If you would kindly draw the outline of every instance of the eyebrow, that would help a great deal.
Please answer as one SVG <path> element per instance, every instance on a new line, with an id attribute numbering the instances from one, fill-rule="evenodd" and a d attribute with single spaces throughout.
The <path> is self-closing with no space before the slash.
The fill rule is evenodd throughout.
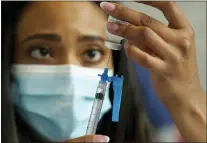
<path id="1" fill-rule="evenodd" d="M 28 37 L 21 41 L 20 43 L 24 43 L 31 40 L 41 39 L 48 40 L 57 41 L 57 42 L 61 41 L 61 36 L 57 35 L 58 34 L 54 34 L 50 33 L 52 34 L 35 34 Z M 80 36 L 78 39 L 78 41 L 95 41 L 97 40 L 102 41 L 106 40 L 101 36 L 95 35 L 83 35 L 85 36 Z"/>
<path id="2" fill-rule="evenodd" d="M 102 41 L 106 40 L 101 36 L 95 35 L 83 35 L 85 36 L 80 36 L 78 39 L 78 41 L 96 41 L 97 40 Z"/>
<path id="3" fill-rule="evenodd" d="M 35 34 L 28 37 L 21 41 L 21 43 L 24 43 L 31 40 L 40 39 L 48 40 L 57 41 L 61 41 L 61 37 L 59 35 L 50 33 L 51 34 Z"/>

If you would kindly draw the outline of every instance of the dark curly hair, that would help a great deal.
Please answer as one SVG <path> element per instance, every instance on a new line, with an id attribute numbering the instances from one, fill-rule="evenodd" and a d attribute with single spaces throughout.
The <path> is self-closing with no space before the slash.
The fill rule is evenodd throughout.
<path id="1" fill-rule="evenodd" d="M 120 114 L 120 123 L 113 123 L 111 120 L 111 110 L 107 113 L 104 116 L 100 121 L 97 130 L 97 134 L 103 134 L 109 136 L 111 142 L 149 142 L 148 132 L 145 120 L 143 116 L 144 114 L 140 99 L 139 85 L 136 80 L 134 66 L 125 56 L 124 50 L 119 51 L 112 51 L 113 57 L 114 70 L 115 74 L 120 74 L 124 76 L 124 82 L 122 104 Z M 18 116 L 15 112 L 14 108 L 11 101 L 11 88 L 12 77 L 10 74 L 10 70 L 13 62 L 13 58 L 15 53 L 15 48 L 14 41 L 16 33 L 16 27 L 22 10 L 28 3 L 27 1 L 23 1 L 19 2 L 15 1 L 2 1 L 2 31 L 1 35 L 2 39 L 2 90 L 2 140 L 4 143 L 19 142 L 35 142 L 39 140 L 32 138 L 27 129 L 28 128 Z M 113 91 L 110 87 L 110 98 L 112 102 L 113 96 Z M 95 2 L 98 6 L 101 2 L 97 1 Z"/>

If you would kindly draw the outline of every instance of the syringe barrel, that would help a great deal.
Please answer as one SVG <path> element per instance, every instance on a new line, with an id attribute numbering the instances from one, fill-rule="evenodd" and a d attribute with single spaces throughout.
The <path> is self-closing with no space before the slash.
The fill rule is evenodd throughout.
<path id="1" fill-rule="evenodd" d="M 107 83 L 103 83 L 100 81 L 98 86 L 97 89 L 95 97 L 92 108 L 89 120 L 87 129 L 86 134 L 87 135 L 94 135 L 96 132 L 97 127 L 99 119 L 102 106 L 104 99 Z"/>

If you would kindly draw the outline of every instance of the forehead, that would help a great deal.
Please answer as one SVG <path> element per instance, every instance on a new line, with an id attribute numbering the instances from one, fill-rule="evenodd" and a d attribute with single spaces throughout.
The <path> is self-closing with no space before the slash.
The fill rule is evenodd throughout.
<path id="1" fill-rule="evenodd" d="M 32 2 L 24 9 L 21 15 L 17 28 L 18 39 L 21 39 L 28 35 L 33 34 L 39 32 L 44 32 L 51 31 L 60 33 L 63 32 L 68 32 L 68 34 L 75 32 L 77 32 L 81 34 L 94 34 L 92 33 L 98 34 L 104 36 L 105 34 L 106 18 L 102 11 L 95 5 L 91 2 Z"/>

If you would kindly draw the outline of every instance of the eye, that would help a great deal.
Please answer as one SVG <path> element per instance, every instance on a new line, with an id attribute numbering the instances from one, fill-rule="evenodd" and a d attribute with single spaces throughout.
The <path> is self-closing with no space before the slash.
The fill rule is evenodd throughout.
<path id="1" fill-rule="evenodd" d="M 101 60 L 103 54 L 102 54 L 101 50 L 97 49 L 90 49 L 84 52 L 84 61 L 87 62 L 97 62 Z"/>
<path id="2" fill-rule="evenodd" d="M 39 59 L 47 59 L 51 57 L 50 55 L 50 51 L 48 47 L 44 46 L 43 46 L 36 48 L 32 50 L 31 55 L 33 57 Z"/>

